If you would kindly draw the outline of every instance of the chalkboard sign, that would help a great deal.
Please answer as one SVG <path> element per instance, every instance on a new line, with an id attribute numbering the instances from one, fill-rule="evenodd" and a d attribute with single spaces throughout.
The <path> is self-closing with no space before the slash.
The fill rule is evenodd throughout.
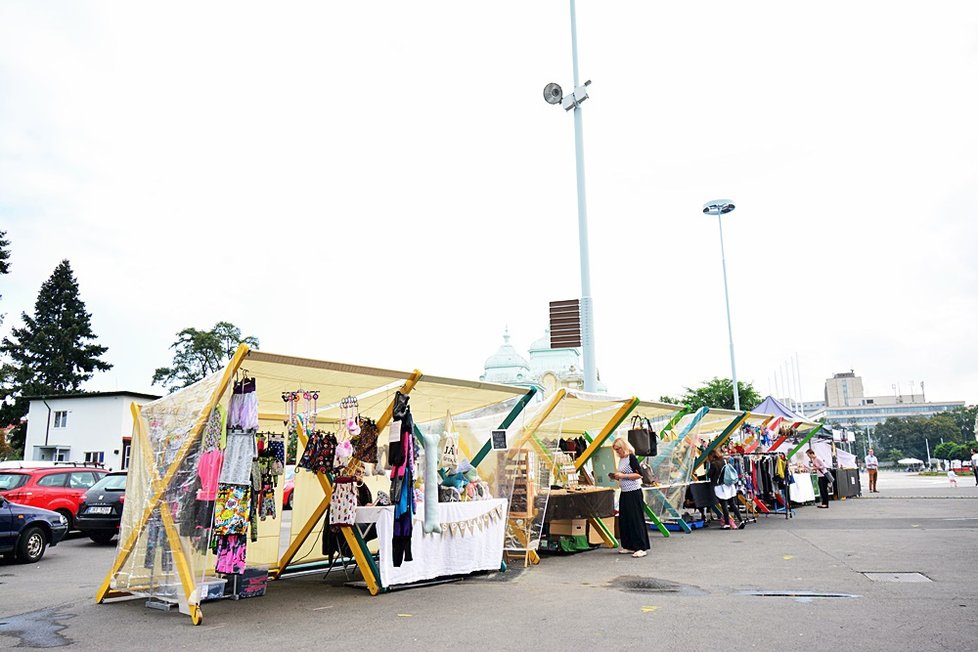
<path id="1" fill-rule="evenodd" d="M 507 449 L 507 439 L 505 430 L 493 430 L 491 433 L 492 448 L 495 450 L 503 450 Z"/>

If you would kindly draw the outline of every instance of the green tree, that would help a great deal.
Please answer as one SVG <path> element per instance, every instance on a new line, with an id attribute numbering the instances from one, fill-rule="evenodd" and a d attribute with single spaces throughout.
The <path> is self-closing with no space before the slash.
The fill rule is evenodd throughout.
<path id="1" fill-rule="evenodd" d="M 951 442 L 944 442 L 936 445 L 933 450 L 933 458 L 944 460 L 953 458 L 956 447 L 957 448 L 958 444 Z"/>
<path id="2" fill-rule="evenodd" d="M 961 407 L 935 416 L 947 417 L 952 420 L 961 434 L 954 441 L 962 442 L 966 443 L 971 442 L 975 442 L 975 423 L 978 416 L 978 405 L 968 407 Z"/>
<path id="3" fill-rule="evenodd" d="M 95 343 L 96 337 L 91 326 L 91 317 L 79 295 L 78 285 L 68 261 L 63 259 L 50 278 L 42 284 L 35 305 L 33 317 L 22 312 L 23 326 L 13 328 L 10 335 L 0 343 L 0 352 L 7 361 L 1 370 L 7 399 L 0 407 L 0 424 L 18 424 L 10 438 L 11 446 L 23 453 L 25 429 L 21 421 L 28 410 L 28 396 L 65 394 L 79 391 L 82 384 L 91 378 L 96 371 L 107 371 L 113 366 L 102 359 L 108 348 Z"/>
<path id="4" fill-rule="evenodd" d="M 693 410 L 706 406 L 713 408 L 734 409 L 733 383 L 731 379 L 715 377 L 698 389 L 686 388 L 683 397 L 678 399 L 666 396 L 659 397 L 661 402 L 684 405 Z M 762 401 L 760 394 L 753 387 L 751 383 L 738 382 L 738 389 L 741 409 L 746 410 Z"/>
<path id="5" fill-rule="evenodd" d="M 240 329 L 231 323 L 222 321 L 217 323 L 209 332 L 190 327 L 177 332 L 177 340 L 169 347 L 175 350 L 173 361 L 170 367 L 158 368 L 153 375 L 152 384 L 163 385 L 171 392 L 190 385 L 224 368 L 230 360 L 239 344 L 243 343 L 257 350 L 260 341 L 254 336 L 242 337 Z"/>
<path id="6" fill-rule="evenodd" d="M 963 461 L 971 459 L 971 449 L 975 444 L 955 444 L 950 456 L 949 459 L 955 459 Z"/>
<path id="7" fill-rule="evenodd" d="M 961 443 L 962 439 L 961 427 L 956 417 L 949 413 L 940 413 L 927 417 L 888 418 L 884 423 L 878 425 L 873 438 L 877 441 L 880 448 L 897 448 L 916 458 L 925 459 L 927 451 L 927 441 L 931 446 L 933 451 L 937 450 L 936 446 L 941 439 L 951 443 Z M 935 453 L 935 457 L 942 459 L 949 459 Z"/>
<path id="8" fill-rule="evenodd" d="M 888 450 L 884 458 L 885 459 L 895 462 L 906 457 L 907 457 L 903 450 L 897 448 L 893 448 Z"/>

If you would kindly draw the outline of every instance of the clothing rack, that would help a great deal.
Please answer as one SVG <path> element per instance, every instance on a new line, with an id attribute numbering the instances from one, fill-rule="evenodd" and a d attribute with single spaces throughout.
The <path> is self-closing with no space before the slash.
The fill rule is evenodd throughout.
<path id="1" fill-rule="evenodd" d="M 769 452 L 737 453 L 730 453 L 729 460 L 738 460 L 742 478 L 746 467 L 749 471 L 751 482 L 744 485 L 749 492 L 745 492 L 745 501 L 749 511 L 767 514 L 774 513 L 784 513 L 786 520 L 793 517 L 793 512 L 790 506 L 789 487 L 791 480 L 791 473 L 787 461 L 787 456 L 782 452 Z M 757 461 L 764 458 L 773 459 L 781 458 L 784 462 L 785 468 L 785 475 L 783 482 L 772 475 L 768 480 L 779 491 L 763 492 L 758 495 L 759 483 L 752 466 L 745 467 L 744 460 Z M 762 500 L 761 496 L 771 496 L 773 504 L 769 505 Z"/>

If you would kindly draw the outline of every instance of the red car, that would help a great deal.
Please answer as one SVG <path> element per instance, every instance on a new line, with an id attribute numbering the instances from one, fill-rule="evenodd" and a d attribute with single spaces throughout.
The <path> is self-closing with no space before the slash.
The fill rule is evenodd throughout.
<path id="1" fill-rule="evenodd" d="M 60 513 L 67 521 L 69 530 L 75 529 L 78 509 L 86 491 L 102 478 L 108 472 L 103 468 L 78 465 L 62 465 L 33 468 L 29 467 L 30 462 L 24 462 L 25 468 L 0 468 L 0 495 L 13 503 L 41 508 Z"/>
<path id="2" fill-rule="evenodd" d="M 294 488 L 295 465 L 287 465 L 285 470 L 283 490 L 283 508 L 292 510 L 292 496 Z"/>

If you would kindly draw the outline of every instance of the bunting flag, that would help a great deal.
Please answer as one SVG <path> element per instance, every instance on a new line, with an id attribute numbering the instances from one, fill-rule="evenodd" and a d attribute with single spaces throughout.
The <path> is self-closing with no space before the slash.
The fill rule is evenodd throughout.
<path id="1" fill-rule="evenodd" d="M 474 534 L 476 530 L 481 531 L 489 529 L 493 523 L 505 517 L 505 512 L 504 507 L 500 505 L 483 514 L 472 518 L 454 522 L 446 522 L 440 523 L 442 535 L 446 533 L 452 536 L 465 536 L 468 534 Z"/>

